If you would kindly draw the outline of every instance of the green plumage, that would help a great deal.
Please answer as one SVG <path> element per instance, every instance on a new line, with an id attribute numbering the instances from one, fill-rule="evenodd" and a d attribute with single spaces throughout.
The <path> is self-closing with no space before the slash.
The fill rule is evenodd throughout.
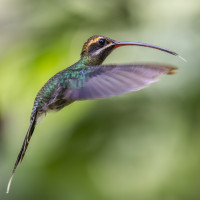
<path id="1" fill-rule="evenodd" d="M 87 66 L 83 64 L 85 60 L 85 59 L 86 58 L 82 59 L 78 62 L 70 67 L 65 69 L 64 70 L 59 72 L 52 77 L 47 82 L 41 89 L 38 93 L 35 99 L 34 105 L 34 109 L 37 109 L 40 113 L 40 109 L 41 111 L 45 105 L 50 107 L 49 108 L 53 110 L 55 109 L 56 110 L 59 105 L 60 101 L 57 101 L 58 105 L 54 103 L 52 106 L 50 104 L 52 99 L 59 97 L 60 99 L 62 95 L 62 92 L 67 89 L 78 89 L 84 86 L 87 80 L 87 75 L 90 71 L 91 70 Z M 70 103 L 70 99 L 69 98 L 68 104 Z"/>

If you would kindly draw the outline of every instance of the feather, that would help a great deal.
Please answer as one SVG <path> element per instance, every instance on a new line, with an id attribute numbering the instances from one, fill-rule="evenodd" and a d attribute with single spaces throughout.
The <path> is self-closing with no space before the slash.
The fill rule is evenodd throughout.
<path id="1" fill-rule="evenodd" d="M 80 100 L 91 99 L 111 97 L 117 95 L 139 90 L 146 87 L 152 83 L 157 81 L 158 77 L 165 74 L 173 74 L 176 67 L 161 65 L 153 65 L 146 64 L 142 65 L 110 65 L 94 66 L 90 66 L 85 74 L 85 78 L 82 87 L 76 88 L 72 87 L 71 100 Z M 78 79 L 71 79 L 71 82 L 78 82 Z"/>
<path id="2" fill-rule="evenodd" d="M 31 116 L 31 119 L 29 128 L 26 135 L 22 146 L 19 154 L 18 155 L 18 156 L 13 169 L 12 174 L 7 187 L 7 193 L 9 193 L 11 183 L 15 172 L 17 167 L 22 161 L 26 152 L 29 142 L 34 131 L 37 119 L 37 111 L 34 111 Z"/>

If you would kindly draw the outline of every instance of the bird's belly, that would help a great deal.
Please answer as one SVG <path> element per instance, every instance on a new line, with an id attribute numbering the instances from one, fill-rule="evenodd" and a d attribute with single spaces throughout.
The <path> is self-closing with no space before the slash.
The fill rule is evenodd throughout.
<path id="1" fill-rule="evenodd" d="M 72 103 L 73 102 L 75 101 L 73 99 L 72 101 L 71 94 L 72 91 L 70 90 L 61 88 L 55 95 L 53 99 L 52 97 L 52 100 L 50 100 L 47 106 L 47 110 L 58 111 L 65 107 L 66 106 Z"/>
<path id="2" fill-rule="evenodd" d="M 71 103 L 73 103 L 65 99 L 60 99 L 56 101 L 49 104 L 48 103 L 48 107 L 47 110 L 58 111 L 60 110 Z"/>

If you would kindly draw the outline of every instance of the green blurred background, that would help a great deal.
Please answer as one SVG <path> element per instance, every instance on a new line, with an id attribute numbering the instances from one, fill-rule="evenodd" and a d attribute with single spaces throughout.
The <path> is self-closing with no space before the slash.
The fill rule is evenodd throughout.
<path id="1" fill-rule="evenodd" d="M 200 47 L 200 0 L 194 0 L 104 0 L 98 1 L 86 0 L 0 0 L 0 157 L 0 200 L 12 199 L 19 200 L 25 199 L 96 200 L 200 200 L 200 65 L 200 59 L 199 55 Z M 37 127 L 22 165 L 18 169 L 14 178 L 9 195 L 5 194 L 9 177 L 29 124 L 30 115 L 35 95 L 47 80 L 57 72 L 77 61 L 83 44 L 93 34 L 102 34 L 117 40 L 139 41 L 158 45 L 175 51 L 187 59 L 187 64 L 177 57 L 147 48 L 137 47 L 125 47 L 115 50 L 104 63 L 162 63 L 174 65 L 180 67 L 176 75 L 163 77 L 161 81 L 141 91 L 107 99 L 77 102 L 54 114 L 48 114 L 41 124 Z"/>

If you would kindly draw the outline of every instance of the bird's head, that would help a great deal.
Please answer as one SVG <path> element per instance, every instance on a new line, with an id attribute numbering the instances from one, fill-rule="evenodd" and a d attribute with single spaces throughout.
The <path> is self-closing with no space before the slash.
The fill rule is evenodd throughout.
<path id="1" fill-rule="evenodd" d="M 90 61 L 92 65 L 96 65 L 101 64 L 110 53 L 116 48 L 123 46 L 142 46 L 156 49 L 175 55 L 177 55 L 178 54 L 174 52 L 164 48 L 149 44 L 137 42 L 131 42 L 117 41 L 104 36 L 96 35 L 91 37 L 84 43 L 81 54 L 82 59 L 84 57 L 89 58 Z"/>
<path id="2" fill-rule="evenodd" d="M 112 51 L 114 49 L 113 40 L 107 37 L 103 36 L 96 35 L 91 37 L 84 43 L 81 54 L 81 57 L 89 57 L 94 63 L 96 60 L 97 64 L 98 64 L 102 63 L 105 59 Z"/>

